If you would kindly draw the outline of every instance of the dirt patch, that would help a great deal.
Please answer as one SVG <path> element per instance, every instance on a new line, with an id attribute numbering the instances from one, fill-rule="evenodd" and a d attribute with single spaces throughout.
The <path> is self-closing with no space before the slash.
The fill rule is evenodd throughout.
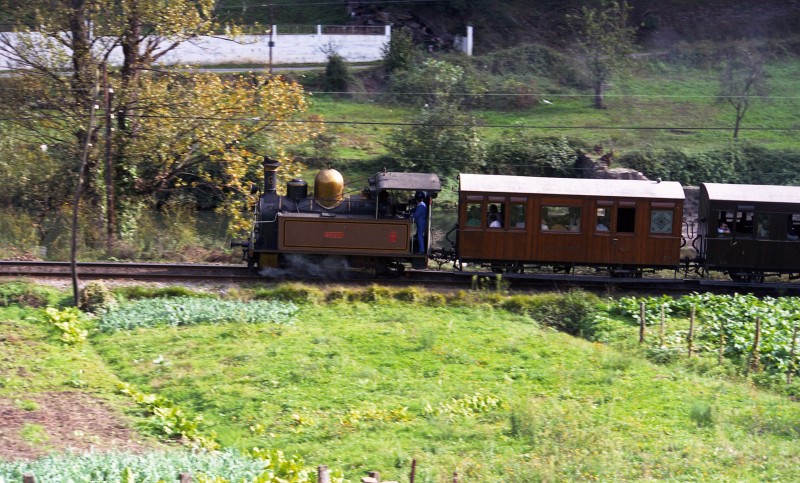
<path id="1" fill-rule="evenodd" d="M 51 453 L 71 450 L 79 452 L 94 451 L 128 451 L 139 452 L 147 449 L 147 444 L 139 440 L 124 418 L 104 401 L 87 394 L 75 392 L 49 392 L 18 400 L 0 398 L 0 459 L 32 459 Z"/>

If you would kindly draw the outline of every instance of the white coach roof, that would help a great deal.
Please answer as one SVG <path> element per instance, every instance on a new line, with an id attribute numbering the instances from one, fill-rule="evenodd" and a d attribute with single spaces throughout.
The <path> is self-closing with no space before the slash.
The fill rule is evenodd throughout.
<path id="1" fill-rule="evenodd" d="M 800 203 L 800 187 L 794 186 L 758 185 L 735 184 L 703 183 L 700 185 L 707 191 L 709 200 L 722 201 L 778 203 Z"/>
<path id="2" fill-rule="evenodd" d="M 637 180 L 589 179 L 530 177 L 498 175 L 460 174 L 460 192 L 519 194 L 536 194 L 599 197 L 630 198 L 649 198 L 658 199 L 681 200 L 685 198 L 682 186 L 677 182 L 665 182 Z"/>

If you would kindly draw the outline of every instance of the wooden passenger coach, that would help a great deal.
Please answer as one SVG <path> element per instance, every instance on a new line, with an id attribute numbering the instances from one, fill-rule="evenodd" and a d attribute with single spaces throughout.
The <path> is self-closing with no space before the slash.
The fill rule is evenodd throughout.
<path id="1" fill-rule="evenodd" d="M 530 266 L 550 266 L 569 271 L 575 265 L 604 267 L 614 274 L 637 273 L 644 267 L 677 267 L 680 262 L 680 255 L 684 194 L 680 183 L 630 180 L 600 180 L 461 174 L 460 179 L 457 247 L 462 262 L 481 263 L 491 261 L 493 266 L 500 265 L 515 271 Z"/>
<path id="2" fill-rule="evenodd" d="M 700 240 L 699 253 L 707 269 L 725 271 L 735 280 L 763 281 L 765 273 L 800 275 L 800 186 L 745 185 L 702 183 L 700 187 L 700 220 L 699 228 Z"/>

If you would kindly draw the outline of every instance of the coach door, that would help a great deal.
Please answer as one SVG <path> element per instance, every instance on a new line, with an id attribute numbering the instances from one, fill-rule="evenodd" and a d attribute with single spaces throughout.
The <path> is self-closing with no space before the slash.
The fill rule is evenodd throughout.
<path id="1" fill-rule="evenodd" d="M 632 264 L 636 263 L 636 231 L 637 209 L 635 201 L 617 201 L 614 228 L 612 231 L 611 248 L 611 260 L 612 264 Z"/>

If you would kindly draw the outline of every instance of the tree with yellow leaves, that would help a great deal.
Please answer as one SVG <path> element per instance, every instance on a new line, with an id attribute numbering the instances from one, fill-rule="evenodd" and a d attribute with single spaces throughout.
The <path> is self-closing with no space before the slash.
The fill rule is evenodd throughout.
<path id="1" fill-rule="evenodd" d="M 214 0 L 31 0 L 27 2 L 0 0 L 0 13 L 16 20 L 17 42 L 0 37 L 0 55 L 15 61 L 14 89 L 4 91 L 3 107 L 15 125 L 14 131 L 31 149 L 47 146 L 38 156 L 55 156 L 76 171 L 83 152 L 86 158 L 85 167 L 84 209 L 91 209 L 113 234 L 114 212 L 127 201 L 158 203 L 178 191 L 189 191 L 198 187 L 212 188 L 217 196 L 217 207 L 234 215 L 240 211 L 232 199 L 243 199 L 248 176 L 254 176 L 264 154 L 284 162 L 283 172 L 290 177 L 299 169 L 286 154 L 286 146 L 315 136 L 314 128 L 292 121 L 307 108 L 307 98 L 300 86 L 277 77 L 237 77 L 224 79 L 214 75 L 191 75 L 157 69 L 156 61 L 183 41 L 221 29 L 213 14 Z M 121 47 L 124 57 L 120 70 L 109 67 L 113 51 Z"/>

